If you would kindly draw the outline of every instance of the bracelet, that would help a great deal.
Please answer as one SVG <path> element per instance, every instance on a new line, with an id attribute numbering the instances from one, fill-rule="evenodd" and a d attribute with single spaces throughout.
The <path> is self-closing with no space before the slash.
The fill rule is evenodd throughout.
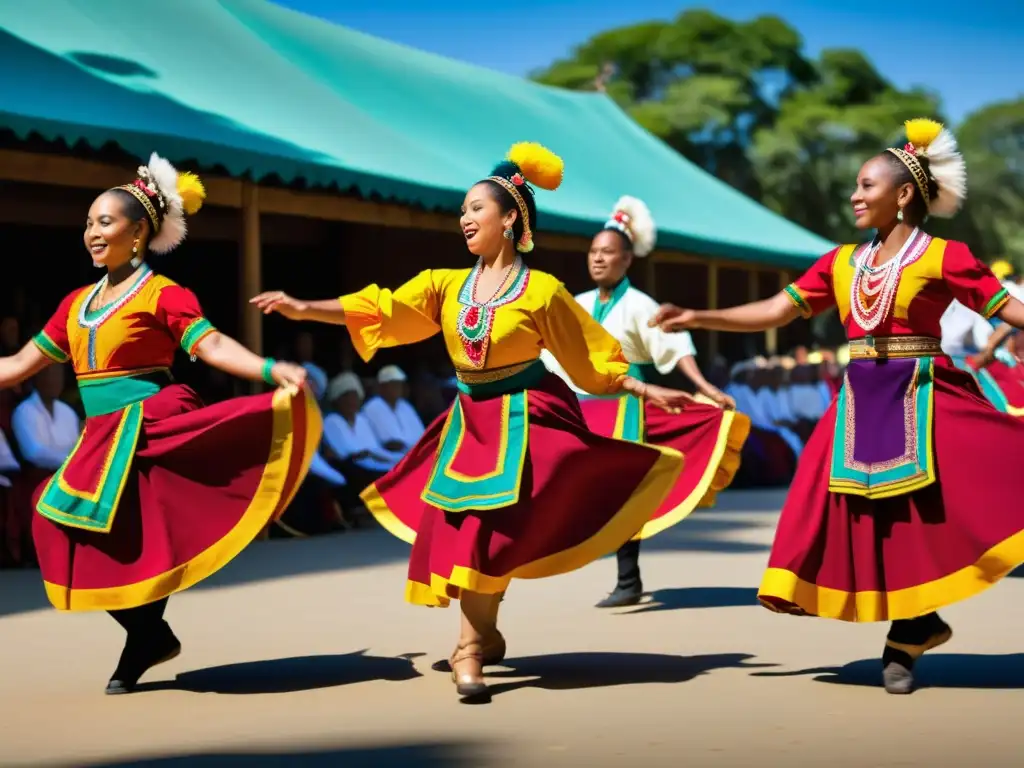
<path id="1" fill-rule="evenodd" d="M 261 376 L 264 382 L 270 385 L 275 385 L 276 383 L 272 375 L 272 370 L 277 361 L 273 358 L 267 357 L 264 361 L 261 371 Z"/>

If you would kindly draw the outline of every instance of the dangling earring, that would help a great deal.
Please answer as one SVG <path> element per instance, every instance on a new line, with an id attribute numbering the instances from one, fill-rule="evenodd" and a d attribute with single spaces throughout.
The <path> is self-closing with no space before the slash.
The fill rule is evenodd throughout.
<path id="1" fill-rule="evenodd" d="M 137 237 L 134 242 L 132 252 L 133 256 L 130 261 L 133 268 L 138 268 L 142 262 L 141 258 L 137 256 L 138 250 L 139 240 Z"/>
<path id="2" fill-rule="evenodd" d="M 511 227 L 509 227 L 504 230 L 503 234 L 504 238 L 510 241 L 514 239 L 514 233 Z"/>
<path id="3" fill-rule="evenodd" d="M 898 211 L 897 216 L 897 221 L 902 222 L 904 219 L 904 214 L 902 206 Z"/>

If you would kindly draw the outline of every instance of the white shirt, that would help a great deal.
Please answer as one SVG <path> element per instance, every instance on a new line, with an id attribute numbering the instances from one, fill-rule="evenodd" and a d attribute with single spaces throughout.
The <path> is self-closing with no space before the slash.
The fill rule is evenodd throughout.
<path id="1" fill-rule="evenodd" d="M 676 367 L 684 356 L 696 356 L 696 350 L 689 332 L 666 333 L 657 328 L 648 328 L 648 322 L 656 313 L 659 306 L 654 299 L 630 285 L 608 311 L 601 324 L 620 344 L 628 363 L 653 364 L 661 374 L 668 374 Z M 559 376 L 578 393 L 584 393 L 575 384 L 550 352 L 542 350 L 541 359 L 549 370 Z M 575 296 L 576 301 L 592 316 L 600 295 L 597 288 Z"/>
<path id="2" fill-rule="evenodd" d="M 372 471 L 389 471 L 402 456 L 386 450 L 378 439 L 364 413 L 360 412 L 356 416 L 352 425 L 338 413 L 332 413 L 326 416 L 323 423 L 323 439 L 328 446 L 340 459 L 345 460 L 356 454 L 366 451 L 371 452 L 375 458 L 364 458 L 355 460 L 356 465 Z"/>
<path id="3" fill-rule="evenodd" d="M 948 355 L 961 356 L 967 354 L 967 348 L 973 336 L 973 330 L 975 323 L 980 317 L 958 301 L 953 300 L 940 318 L 942 352 Z"/>
<path id="4" fill-rule="evenodd" d="M 787 392 L 791 411 L 798 418 L 810 421 L 817 421 L 824 415 L 825 407 L 818 389 L 813 383 L 797 383 L 789 386 Z"/>
<path id="5" fill-rule="evenodd" d="M 345 477 L 333 467 L 318 452 L 313 455 L 309 469 L 310 473 L 334 486 L 343 486 L 347 485 L 347 481 Z"/>
<path id="6" fill-rule="evenodd" d="M 42 469 L 54 471 L 58 469 L 73 449 L 80 436 L 80 424 L 78 416 L 70 406 L 59 400 L 54 401 L 52 414 L 45 406 L 38 392 L 34 392 L 17 406 L 12 415 L 12 429 L 22 455 L 26 462 Z"/>
<path id="7" fill-rule="evenodd" d="M 8 443 L 4 432 L 0 429 L 0 472 L 15 472 L 19 470 L 20 466 L 15 457 Z M 8 478 L 0 475 L 0 487 L 10 488 L 12 484 Z"/>
<path id="8" fill-rule="evenodd" d="M 425 431 L 425 427 L 411 404 L 403 398 L 399 399 L 393 409 L 379 396 L 375 396 L 365 403 L 361 412 L 369 423 L 381 446 L 393 441 L 400 441 L 407 451 L 417 442 Z"/>

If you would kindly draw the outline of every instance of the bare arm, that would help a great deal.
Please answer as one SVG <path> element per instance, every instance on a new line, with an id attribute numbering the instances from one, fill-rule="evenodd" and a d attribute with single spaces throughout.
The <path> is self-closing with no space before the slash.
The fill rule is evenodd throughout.
<path id="1" fill-rule="evenodd" d="M 701 372 L 694 356 L 686 355 L 680 359 L 678 367 L 694 385 L 700 393 L 722 407 L 735 408 L 735 400 L 724 393 L 706 379 Z"/>
<path id="2" fill-rule="evenodd" d="M 1024 327 L 1024 304 L 1012 296 L 996 314 L 1005 323 L 995 329 L 989 338 L 985 348 L 978 356 L 976 361 L 979 366 L 985 366 L 994 359 L 995 352 L 1005 343 L 1016 330 Z"/>
<path id="3" fill-rule="evenodd" d="M 54 362 L 45 356 L 33 342 L 28 342 L 21 350 L 14 355 L 0 358 L 0 389 L 11 388 L 30 378 Z"/>
<path id="4" fill-rule="evenodd" d="M 264 381 L 263 371 L 267 359 L 255 354 L 232 338 L 219 332 L 213 332 L 204 338 L 195 350 L 196 356 L 209 365 L 231 375 L 254 381 Z M 275 362 L 271 370 L 271 376 L 276 384 L 300 386 L 306 381 L 306 371 L 302 367 L 289 363 Z"/>
<path id="5" fill-rule="evenodd" d="M 659 326 L 666 332 L 673 332 L 697 328 L 711 330 L 741 332 L 755 332 L 783 326 L 795 320 L 800 312 L 784 292 L 780 292 L 771 298 L 720 310 L 701 310 L 681 309 L 672 305 L 663 305 L 649 322 L 650 327 Z"/>
<path id="6" fill-rule="evenodd" d="M 345 314 L 341 302 L 336 299 L 331 299 L 311 301 L 296 299 L 280 291 L 263 293 L 251 299 L 250 303 L 256 305 L 265 315 L 277 312 L 291 320 L 318 322 L 328 324 L 345 325 Z"/>

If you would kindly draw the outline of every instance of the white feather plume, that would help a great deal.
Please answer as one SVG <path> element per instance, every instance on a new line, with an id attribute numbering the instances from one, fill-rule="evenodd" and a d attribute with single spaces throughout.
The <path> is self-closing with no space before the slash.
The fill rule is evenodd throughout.
<path id="1" fill-rule="evenodd" d="M 605 224 L 605 228 L 616 229 L 626 235 L 630 240 L 633 246 L 633 252 L 638 257 L 645 257 L 655 248 L 657 232 L 654 220 L 646 204 L 634 197 L 628 196 L 622 196 L 614 206 L 611 217 Z"/>
<path id="2" fill-rule="evenodd" d="M 145 168 L 149 177 L 148 181 L 154 185 L 164 204 L 164 217 L 159 230 L 149 243 L 149 250 L 159 254 L 167 253 L 177 247 L 185 238 L 187 231 L 182 199 L 177 188 L 178 172 L 171 163 L 154 152 Z"/>
<path id="3" fill-rule="evenodd" d="M 929 214 L 943 218 L 950 218 L 958 212 L 965 201 L 967 190 L 966 167 L 955 138 L 948 129 L 944 128 L 927 148 L 927 156 L 929 163 L 929 169 L 938 187 L 938 195 L 930 202 Z"/>

